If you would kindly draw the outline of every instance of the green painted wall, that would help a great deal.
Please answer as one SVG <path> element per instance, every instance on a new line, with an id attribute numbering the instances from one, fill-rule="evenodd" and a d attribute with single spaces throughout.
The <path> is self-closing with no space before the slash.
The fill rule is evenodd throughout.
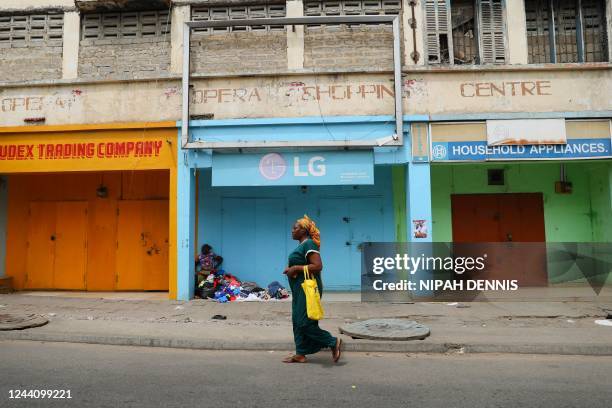
<path id="1" fill-rule="evenodd" d="M 431 165 L 433 236 L 435 241 L 444 242 L 452 241 L 451 213 L 450 198 L 451 194 L 479 193 L 506 193 L 543 192 L 546 242 L 612 242 L 612 206 L 611 201 L 612 161 L 600 162 L 573 161 L 565 163 L 567 179 L 573 184 L 573 192 L 569 194 L 555 194 L 554 184 L 560 177 L 560 163 L 543 162 L 514 164 L 510 163 L 449 164 Z M 487 170 L 491 168 L 505 168 L 506 183 L 504 186 L 487 186 Z"/>
<path id="2" fill-rule="evenodd" d="M 407 236 L 406 193 L 406 167 L 402 165 L 392 167 L 392 178 L 393 200 L 394 212 L 395 234 L 397 242 L 407 242 Z"/>
<path id="3" fill-rule="evenodd" d="M 508 193 L 543 192 L 544 204 L 545 230 L 547 242 L 612 242 L 612 161 L 574 161 L 565 163 L 567 180 L 573 183 L 573 194 L 555 194 L 554 183 L 560 178 L 560 162 L 519 163 L 440 164 L 431 166 L 432 197 L 433 239 L 439 242 L 452 242 L 452 232 L 450 198 L 451 194 L 480 193 Z M 570 270 L 562 275 L 551 269 L 552 262 L 549 262 L 549 273 L 551 283 L 584 282 L 581 274 L 575 270 Z M 506 184 L 503 186 L 487 186 L 487 170 L 491 168 L 505 168 Z M 612 284 L 612 274 L 608 277 L 607 284 Z"/>
<path id="4" fill-rule="evenodd" d="M 595 163 L 590 166 L 590 185 L 593 227 L 593 241 L 598 242 L 612 242 L 612 217 L 610 213 L 610 209 L 612 201 L 612 163 L 608 162 Z"/>

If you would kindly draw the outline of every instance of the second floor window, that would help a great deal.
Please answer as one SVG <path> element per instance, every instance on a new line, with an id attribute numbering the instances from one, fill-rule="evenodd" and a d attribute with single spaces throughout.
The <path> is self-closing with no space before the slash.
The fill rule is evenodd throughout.
<path id="1" fill-rule="evenodd" d="M 605 16 L 605 0 L 525 0 L 526 21 L 529 57 L 529 63 L 556 63 L 599 62 L 608 61 L 608 43 Z"/>
<path id="2" fill-rule="evenodd" d="M 270 5 L 259 5 L 227 7 L 194 7 L 192 10 L 192 21 L 219 21 L 240 19 L 275 18 L 282 18 L 286 16 L 286 6 L 283 4 L 274 4 Z M 261 31 L 284 31 L 285 27 L 281 25 L 279 26 L 265 26 L 239 26 L 211 28 L 194 28 L 193 32 L 201 34 L 216 34 L 232 32 Z"/>
<path id="3" fill-rule="evenodd" d="M 506 62 L 505 18 L 503 4 L 503 0 L 425 0 L 425 30 L 426 56 L 428 64 L 479 64 L 483 63 L 502 64 Z"/>
<path id="4" fill-rule="evenodd" d="M 53 14 L 24 15 L 0 15 L 0 48 L 27 47 L 31 47 L 62 46 L 63 34 L 63 14 Z"/>
<path id="5" fill-rule="evenodd" d="M 171 20 L 168 11 L 143 11 L 139 12 L 112 12 L 83 14 L 81 21 L 81 39 L 94 41 L 98 40 L 117 39 L 133 39 L 157 37 L 159 38 L 166 37 L 169 41 L 170 26 Z"/>

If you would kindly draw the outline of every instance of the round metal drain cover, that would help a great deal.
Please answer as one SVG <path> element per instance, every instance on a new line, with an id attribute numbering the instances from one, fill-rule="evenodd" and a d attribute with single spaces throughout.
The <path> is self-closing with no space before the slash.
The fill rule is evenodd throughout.
<path id="1" fill-rule="evenodd" d="M 33 314 L 24 315 L 12 314 L 0 314 L 0 331 L 15 330 L 20 330 L 28 328 L 42 326 L 48 323 L 47 319 L 39 315 Z"/>
<path id="2" fill-rule="evenodd" d="M 340 327 L 340 332 L 354 338 L 376 340 L 390 340 L 394 341 L 417 340 L 422 340 L 430 335 L 430 328 L 411 320 L 401 319 L 370 319 L 363 321 L 347 324 Z"/>

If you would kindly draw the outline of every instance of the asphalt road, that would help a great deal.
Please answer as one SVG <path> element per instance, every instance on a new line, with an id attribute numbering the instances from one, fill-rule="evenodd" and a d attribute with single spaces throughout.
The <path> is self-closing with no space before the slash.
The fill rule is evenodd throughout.
<path id="1" fill-rule="evenodd" d="M 338 366 L 331 363 L 329 352 L 323 352 L 312 358 L 308 364 L 281 364 L 284 352 L 200 351 L 174 349 L 77 344 L 0 341 L 0 407 L 173 407 L 346 407 L 514 407 L 610 407 L 612 403 L 612 357 L 546 356 L 520 355 L 443 355 L 367 354 L 345 353 L 345 357 Z M 55 400 L 9 399 L 10 389 L 70 389 L 72 399 Z"/>

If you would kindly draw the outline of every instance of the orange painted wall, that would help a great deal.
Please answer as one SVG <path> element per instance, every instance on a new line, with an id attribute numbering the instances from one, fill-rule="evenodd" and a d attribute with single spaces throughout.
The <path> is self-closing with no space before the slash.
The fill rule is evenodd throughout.
<path id="1" fill-rule="evenodd" d="M 14 287 L 18 289 L 24 289 L 27 257 L 28 213 L 29 203 L 33 201 L 86 201 L 89 215 L 87 230 L 87 290 L 113 290 L 115 286 L 115 261 L 117 241 L 122 238 L 117 237 L 117 208 L 119 200 L 168 200 L 173 183 L 170 183 L 170 170 L 149 170 L 141 171 L 86 172 L 70 173 L 14 174 L 8 175 L 8 214 L 6 274 L 13 277 Z M 108 198 L 100 198 L 96 196 L 96 189 L 103 183 L 108 189 Z"/>

